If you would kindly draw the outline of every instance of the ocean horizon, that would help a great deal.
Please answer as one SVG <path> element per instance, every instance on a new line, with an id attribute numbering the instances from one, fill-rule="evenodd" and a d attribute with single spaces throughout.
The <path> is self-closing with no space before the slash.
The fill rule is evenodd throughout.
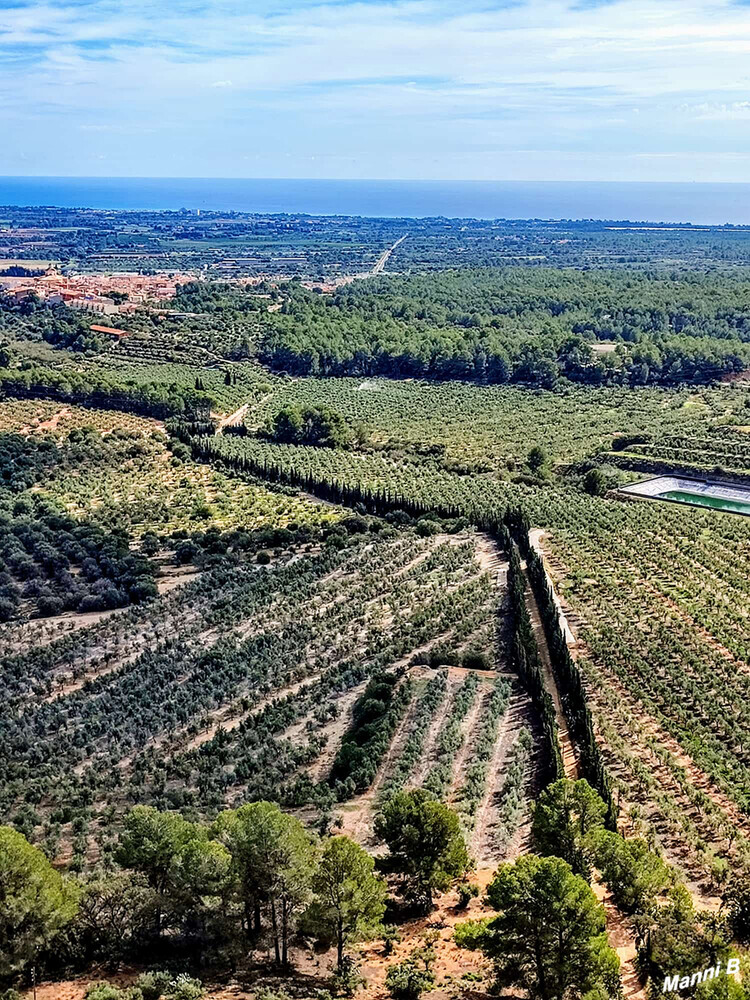
<path id="1" fill-rule="evenodd" d="M 0 206 L 176 211 L 181 209 L 247 213 L 402 218 L 504 219 L 626 221 L 650 224 L 750 225 L 750 184 L 627 182 L 422 181 L 178 178 L 0 177 Z"/>

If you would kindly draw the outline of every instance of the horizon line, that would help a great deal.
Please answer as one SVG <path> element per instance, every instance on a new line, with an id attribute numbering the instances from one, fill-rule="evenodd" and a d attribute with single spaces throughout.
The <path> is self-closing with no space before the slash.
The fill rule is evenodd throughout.
<path id="1" fill-rule="evenodd" d="M 547 179 L 527 180 L 515 178 L 421 178 L 390 178 L 368 177 L 364 178 L 240 176 L 178 175 L 141 175 L 27 174 L 0 174 L 0 180 L 45 181 L 59 180 L 106 181 L 268 181 L 281 183 L 298 182 L 304 183 L 421 184 L 489 184 L 552 185 L 566 186 L 577 185 L 601 185 L 663 186 L 750 187 L 750 181 L 657 180 L 575 179 Z"/>

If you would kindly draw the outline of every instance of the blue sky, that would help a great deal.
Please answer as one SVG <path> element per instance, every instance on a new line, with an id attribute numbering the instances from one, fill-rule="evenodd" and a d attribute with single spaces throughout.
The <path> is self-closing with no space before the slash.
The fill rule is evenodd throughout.
<path id="1" fill-rule="evenodd" d="M 0 0 L 0 175 L 292 177 L 454 179 L 750 181 L 750 5 L 734 0 L 397 0 L 332 0 L 214 0 L 26 0 L 12 4 Z"/>

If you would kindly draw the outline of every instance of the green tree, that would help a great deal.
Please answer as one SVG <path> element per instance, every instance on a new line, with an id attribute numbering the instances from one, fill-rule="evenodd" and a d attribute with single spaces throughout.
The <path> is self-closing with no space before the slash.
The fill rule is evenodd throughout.
<path id="1" fill-rule="evenodd" d="M 209 920 L 217 909 L 221 908 L 231 886 L 231 856 L 225 845 L 205 837 L 187 842 L 176 857 L 170 877 L 170 900 L 173 912 L 183 920 L 188 920 L 199 932 L 200 940 L 206 940 Z"/>
<path id="2" fill-rule="evenodd" d="M 594 496 L 601 496 L 605 494 L 609 487 L 608 479 L 603 471 L 597 467 L 589 470 L 585 475 L 583 485 L 587 493 Z"/>
<path id="3" fill-rule="evenodd" d="M 723 923 L 723 918 L 711 913 L 696 914 L 692 899 L 684 885 L 676 885 L 669 890 L 667 902 L 657 907 L 650 914 L 637 918 L 636 925 L 640 941 L 639 956 L 641 965 L 654 982 L 661 984 L 667 976 L 672 976 L 677 969 L 688 976 L 714 965 L 719 961 L 724 961 L 729 955 L 729 934 Z"/>
<path id="4" fill-rule="evenodd" d="M 198 829 L 176 813 L 160 811 L 150 806 L 136 806 L 127 814 L 114 859 L 125 868 L 141 872 L 156 893 L 155 924 L 157 936 L 161 934 L 163 915 L 176 863 L 180 854 L 189 844 L 200 836 Z"/>
<path id="5" fill-rule="evenodd" d="M 534 445 L 529 451 L 527 457 L 527 463 L 530 469 L 534 472 L 538 472 L 549 463 L 549 457 L 545 449 L 539 445 Z"/>
<path id="6" fill-rule="evenodd" d="M 593 860 L 605 883 L 611 890 L 618 904 L 628 913 L 647 912 L 671 881 L 671 872 L 658 855 L 650 850 L 646 842 L 639 838 L 627 839 L 616 833 L 598 828 L 592 833 L 591 842 Z"/>
<path id="7" fill-rule="evenodd" d="M 487 899 L 499 915 L 484 924 L 478 923 L 464 940 L 478 946 L 494 963 L 498 987 L 522 986 L 533 1000 L 571 1000 L 582 997 L 620 996 L 619 961 L 607 942 L 605 913 L 588 884 L 560 858 L 543 858 L 530 855 L 519 858 L 515 863 L 502 865 L 488 889 Z"/>
<path id="8" fill-rule="evenodd" d="M 0 827 L 0 979 L 10 977 L 33 962 L 37 953 L 48 945 L 61 930 L 75 915 L 77 908 L 77 891 L 51 865 L 43 853 L 28 842 L 22 834 L 8 827 Z"/>
<path id="9" fill-rule="evenodd" d="M 303 432 L 303 417 L 300 407 L 288 406 L 278 412 L 269 422 L 267 429 L 268 434 L 278 441 L 292 443 L 296 443 L 301 440 Z"/>
<path id="10" fill-rule="evenodd" d="M 750 943 L 750 875 L 737 872 L 733 876 L 726 890 L 725 899 L 734 936 L 742 943 Z"/>
<path id="11" fill-rule="evenodd" d="M 374 859 L 362 848 L 347 837 L 332 837 L 325 844 L 312 883 L 314 901 L 309 913 L 314 921 L 330 932 L 337 945 L 338 970 L 343 969 L 345 941 L 372 936 L 380 929 L 384 913 L 387 888 L 385 881 L 374 872 Z"/>
<path id="12" fill-rule="evenodd" d="M 312 877 L 315 865 L 315 852 L 312 840 L 298 820 L 282 812 L 276 804 L 262 801 L 245 805 L 236 810 L 221 814 L 216 825 L 218 835 L 228 848 L 232 858 L 232 866 L 244 905 L 248 927 L 252 915 L 255 926 L 259 930 L 261 905 L 266 905 L 270 912 L 276 960 L 281 965 L 288 965 L 288 943 L 294 917 L 310 901 Z"/>
<path id="13" fill-rule="evenodd" d="M 446 890 L 453 879 L 460 877 L 469 867 L 469 858 L 457 814 L 422 789 L 398 792 L 391 797 L 375 820 L 375 835 L 387 844 L 390 852 L 387 864 L 390 870 L 399 874 L 403 880 L 405 897 L 427 912 L 432 906 L 433 892 Z"/>
<path id="14" fill-rule="evenodd" d="M 574 782 L 568 779 L 561 779 L 550 784 L 541 795 L 534 809 L 532 833 L 537 851 L 543 855 L 554 855 L 567 861 L 576 873 L 588 876 L 590 867 L 586 840 L 593 831 L 602 827 L 606 813 L 606 805 L 600 797 L 583 778 Z"/>
<path id="15" fill-rule="evenodd" d="M 142 874 L 128 871 L 118 871 L 114 873 L 99 875 L 87 882 L 81 892 L 78 913 L 71 927 L 79 939 L 86 955 L 106 958 L 110 960 L 121 958 L 135 937 L 152 924 L 155 900 L 155 894 Z"/>
<path id="16" fill-rule="evenodd" d="M 694 996 L 694 1000 L 750 1000 L 750 993 L 746 987 L 739 983 L 732 977 L 725 975 L 721 975 L 715 979 L 709 980 L 698 987 Z"/>

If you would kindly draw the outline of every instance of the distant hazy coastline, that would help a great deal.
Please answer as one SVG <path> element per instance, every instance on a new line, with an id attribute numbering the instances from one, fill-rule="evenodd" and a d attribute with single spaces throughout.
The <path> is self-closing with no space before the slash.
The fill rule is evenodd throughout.
<path id="1" fill-rule="evenodd" d="M 663 223 L 691 223 L 699 225 L 750 224 L 750 184 L 627 183 L 611 182 L 487 182 L 210 179 L 84 178 L 0 177 L 0 205 L 172 210 L 193 209 L 246 212 L 385 217 L 436 217 L 494 219 L 600 219 Z"/>

